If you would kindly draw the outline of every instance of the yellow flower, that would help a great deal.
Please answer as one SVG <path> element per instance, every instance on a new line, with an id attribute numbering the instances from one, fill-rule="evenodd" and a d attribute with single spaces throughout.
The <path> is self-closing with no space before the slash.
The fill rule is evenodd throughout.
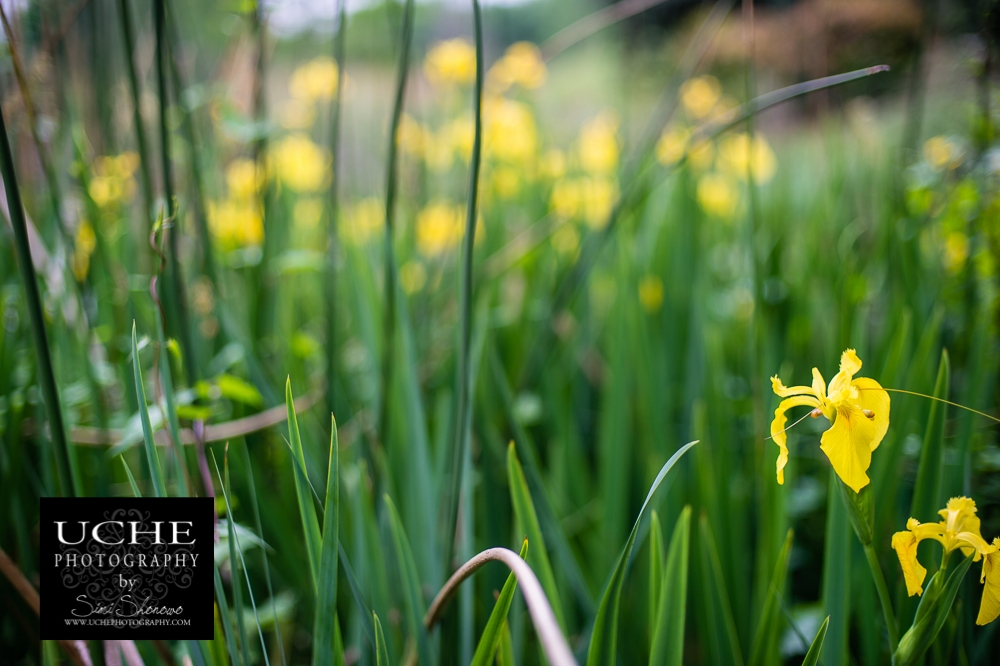
<path id="1" fill-rule="evenodd" d="M 464 231 L 465 211 L 462 206 L 443 200 L 438 200 L 433 202 L 419 212 L 416 219 L 416 239 L 418 250 L 425 256 L 431 257 L 439 255 L 457 246 L 462 237 Z"/>
<path id="2" fill-rule="evenodd" d="M 618 120 L 611 113 L 603 112 L 583 126 L 580 133 L 579 146 L 580 163 L 584 170 L 594 174 L 607 174 L 612 172 L 617 168 L 619 157 L 619 147 L 617 137 Z"/>
<path id="3" fill-rule="evenodd" d="M 213 202 L 209 204 L 208 217 L 209 227 L 211 232 L 225 249 L 231 249 L 249 246 L 258 246 L 262 243 L 264 235 L 263 220 L 259 207 L 255 201 L 229 199 L 221 202 Z"/>
<path id="4" fill-rule="evenodd" d="M 331 158 L 327 151 L 313 142 L 309 137 L 303 134 L 292 134 L 276 143 L 271 156 L 273 168 L 277 178 L 295 192 L 316 192 L 326 187 L 331 177 Z"/>
<path id="5" fill-rule="evenodd" d="M 536 89 L 543 85 L 548 74 L 540 50 L 536 45 L 529 42 L 517 42 L 509 47 L 502 58 L 491 67 L 487 74 L 487 83 L 491 90 L 502 92 L 515 84 L 527 89 Z"/>
<path id="6" fill-rule="evenodd" d="M 687 148 L 687 144 L 690 134 L 689 130 L 682 128 L 669 128 L 664 131 L 656 145 L 656 156 L 658 161 L 665 166 L 673 165 L 683 157 Z"/>
<path id="7" fill-rule="evenodd" d="M 466 162 L 470 161 L 474 142 L 475 132 L 474 121 L 470 118 L 464 117 L 453 120 L 444 130 L 450 142 L 452 149 L 460 158 Z"/>
<path id="8" fill-rule="evenodd" d="M 517 195 L 520 190 L 522 180 L 521 173 L 515 168 L 508 166 L 498 166 L 490 172 L 492 188 L 501 199 L 512 199 Z"/>
<path id="9" fill-rule="evenodd" d="M 984 558 L 981 580 L 985 585 L 977 624 L 983 625 L 993 621 L 1000 613 L 1000 556 L 997 552 L 1000 547 L 1000 539 L 994 539 L 993 544 L 987 544 L 980 533 L 980 520 L 976 515 L 977 509 L 974 501 L 966 497 L 957 497 L 949 500 L 946 508 L 938 512 L 943 519 L 936 523 L 922 523 L 911 517 L 907 522 L 907 529 L 893 534 L 892 545 L 899 559 L 909 596 L 922 595 L 922 586 L 927 572 L 917 559 L 917 547 L 921 540 L 932 539 L 941 543 L 946 555 L 959 549 L 964 556 L 974 555 L 974 562 Z"/>
<path id="10" fill-rule="evenodd" d="M 663 284 L 660 278 L 654 275 L 647 275 L 640 281 L 638 289 L 640 303 L 646 312 L 652 314 L 657 313 L 662 305 L 664 290 Z"/>
<path id="11" fill-rule="evenodd" d="M 750 172 L 758 184 L 768 183 L 773 177 L 777 166 L 776 158 L 773 151 L 763 136 L 758 134 L 752 138 L 743 132 L 726 136 L 720 141 L 718 149 L 719 164 L 724 169 L 742 179 L 747 179 Z"/>
<path id="12" fill-rule="evenodd" d="M 617 183 L 613 180 L 605 178 L 586 178 L 581 180 L 580 192 L 581 196 L 581 206 L 584 220 L 591 229 L 598 230 L 603 229 L 609 221 L 612 208 L 617 202 L 619 193 Z"/>
<path id="13" fill-rule="evenodd" d="M 696 119 L 706 117 L 713 109 L 721 96 L 721 87 L 718 80 L 714 76 L 706 75 L 688 80 L 682 85 L 680 90 L 682 103 L 689 116 Z"/>
<path id="14" fill-rule="evenodd" d="M 943 261 L 945 267 L 948 272 L 954 274 L 958 273 L 964 266 L 969 254 L 969 239 L 962 231 L 953 231 L 946 236 L 944 244 Z"/>
<path id="15" fill-rule="evenodd" d="M 379 234 L 384 227 L 385 221 L 385 207 L 382 201 L 374 197 L 370 197 L 360 201 L 347 208 L 341 228 L 341 233 L 346 242 L 356 245 L 364 245 Z"/>
<path id="16" fill-rule="evenodd" d="M 239 199 L 247 199 L 255 197 L 260 187 L 260 175 L 256 164 L 253 159 L 239 158 L 230 162 L 226 169 L 226 184 L 231 197 Z"/>
<path id="17" fill-rule="evenodd" d="M 546 178 L 553 180 L 561 178 L 565 175 L 566 169 L 566 159 L 564 153 L 558 149 L 550 149 L 541 157 L 540 164 L 540 172 Z"/>
<path id="18" fill-rule="evenodd" d="M 947 168 L 951 169 L 957 167 L 961 161 L 961 152 L 958 146 L 951 140 L 943 136 L 936 136 L 929 139 L 924 143 L 923 152 L 926 162 L 936 170 Z"/>
<path id="19" fill-rule="evenodd" d="M 840 370 L 833 378 L 828 387 L 818 369 L 812 369 L 812 385 L 786 388 L 777 376 L 771 378 L 772 389 L 782 400 L 776 410 L 771 426 L 771 437 L 780 448 L 776 467 L 778 484 L 784 484 L 783 470 L 788 460 L 787 437 L 785 431 L 786 411 L 797 406 L 813 407 L 813 416 L 825 416 L 832 425 L 822 436 L 821 447 L 841 480 L 857 493 L 870 482 L 866 473 L 871 463 L 871 454 L 881 442 L 889 426 L 890 397 L 875 380 L 868 378 L 853 378 L 863 364 L 853 349 L 848 349 L 841 355 Z"/>
<path id="20" fill-rule="evenodd" d="M 76 230 L 73 256 L 71 258 L 71 266 L 74 274 L 78 281 L 83 281 L 86 277 L 89 271 L 89 260 L 96 246 L 96 235 L 93 226 L 86 220 L 82 220 Z"/>
<path id="21" fill-rule="evenodd" d="M 503 98 L 495 98 L 486 102 L 484 106 L 483 135 L 485 151 L 491 157 L 502 161 L 526 163 L 533 160 L 537 147 L 537 136 L 535 120 L 530 108 L 525 104 Z"/>
<path id="22" fill-rule="evenodd" d="M 735 185 L 730 178 L 718 173 L 704 175 L 698 182 L 697 189 L 697 200 L 704 211 L 709 214 L 724 219 L 730 219 L 735 215 L 739 201 L 739 193 Z"/>
<path id="23" fill-rule="evenodd" d="M 424 71 L 428 79 L 435 85 L 468 84 L 475 81 L 476 67 L 476 55 L 474 47 L 464 39 L 458 38 L 439 42 L 430 49 L 424 61 Z"/>
<path id="24" fill-rule="evenodd" d="M 333 59 L 321 56 L 297 68 L 292 75 L 289 84 L 289 89 L 292 96 L 301 101 L 310 103 L 320 100 L 332 100 L 336 95 L 339 73 L 338 66 Z"/>
<path id="25" fill-rule="evenodd" d="M 549 209 L 559 217 L 565 219 L 569 219 L 575 217 L 580 210 L 581 202 L 581 196 L 579 184 L 576 180 L 568 179 L 555 181 L 550 197 L 549 204 Z"/>

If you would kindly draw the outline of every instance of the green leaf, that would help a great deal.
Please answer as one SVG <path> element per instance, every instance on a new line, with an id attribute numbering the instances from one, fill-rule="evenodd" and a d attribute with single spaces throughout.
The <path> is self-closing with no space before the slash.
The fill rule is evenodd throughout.
<path id="1" fill-rule="evenodd" d="M 823 645 L 831 617 L 827 616 L 819 628 L 813 641 L 802 662 L 802 666 L 817 666 L 822 652 Z"/>
<path id="2" fill-rule="evenodd" d="M 595 620 L 589 648 L 587 662 L 588 666 L 599 666 L 616 663 L 617 625 L 621 593 L 629 561 L 642 519 L 653 495 L 669 472 L 682 455 L 698 442 L 692 441 L 677 450 L 662 467 L 649 490 L 625 545 L 620 554 L 618 561 L 602 597 Z"/>
<path id="3" fill-rule="evenodd" d="M 658 610 L 664 567 L 663 554 L 663 535 L 658 513 L 654 510 L 651 515 L 650 540 L 650 548 L 649 553 L 650 567 L 648 588 L 648 612 L 649 634 L 652 639 L 656 631 Z"/>
<path id="4" fill-rule="evenodd" d="M 829 473 L 826 524 L 824 540 L 822 598 L 824 612 L 829 616 L 831 625 L 828 629 L 828 640 L 824 638 L 823 659 L 825 666 L 842 666 L 848 663 L 848 637 L 851 579 L 851 539 L 846 506 L 838 500 L 835 485 L 839 480 L 832 468 Z"/>
<path id="5" fill-rule="evenodd" d="M 470 666 L 488 666 L 493 663 L 494 658 L 501 640 L 502 630 L 506 625 L 508 613 L 513 600 L 517 582 L 516 575 L 512 572 L 508 577 L 500 593 L 478 644 Z M 519 554 L 523 560 L 527 557 L 529 540 L 525 538 Z"/>
<path id="6" fill-rule="evenodd" d="M 332 424 L 326 496 L 324 506 L 324 519 L 313 635 L 313 656 L 312 663 L 316 666 L 330 664 L 333 660 L 335 626 L 337 625 L 336 607 L 337 597 L 339 518 L 339 455 L 337 427 L 335 418 L 331 415 Z"/>
<path id="7" fill-rule="evenodd" d="M 134 477 L 126 461 L 125 460 L 124 456 L 121 456 L 122 463 L 124 467 L 130 484 L 135 497 L 143 497 L 137 485 Z"/>
<path id="8" fill-rule="evenodd" d="M 503 628 L 501 639 L 497 652 L 496 659 L 497 666 L 515 666 L 512 636 L 510 630 L 509 623 L 505 622 Z"/>
<path id="9" fill-rule="evenodd" d="M 420 583 L 412 551 L 397 509 L 389 496 L 385 494 L 385 501 L 390 515 L 390 525 L 403 587 L 403 594 L 406 607 L 406 617 L 410 633 L 416 640 L 418 649 L 419 663 L 428 666 L 433 664 L 423 620 L 426 610 L 420 590 Z"/>
<path id="10" fill-rule="evenodd" d="M 894 663 L 898 666 L 908 666 L 920 660 L 936 638 L 948 618 L 954 601 L 962 582 L 972 563 L 975 553 L 971 553 L 950 574 L 943 568 L 935 573 L 924 592 L 916 613 L 913 624 L 900 640 L 899 645 L 894 656 Z"/>
<path id="11" fill-rule="evenodd" d="M 515 446 L 512 441 L 508 446 L 507 469 L 512 503 L 518 526 L 528 542 L 535 545 L 529 551 L 527 562 L 538 577 L 561 628 L 565 631 L 565 622 L 561 607 L 559 595 L 550 561 L 547 554 L 544 540 L 535 509 L 519 459 L 517 455 Z"/>
<path id="12" fill-rule="evenodd" d="M 778 636 L 779 622 L 779 606 L 780 596 L 783 592 L 787 575 L 788 563 L 793 537 L 793 530 L 789 529 L 784 543 L 778 557 L 770 583 L 770 588 L 765 600 L 752 645 L 750 658 L 748 664 L 754 666 L 765 663 Z"/>
<path id="13" fill-rule="evenodd" d="M 138 347 L 135 321 L 133 321 L 132 334 L 132 353 L 135 387 L 146 453 L 149 466 L 151 479 L 156 497 L 166 497 L 165 485 L 150 422 L 138 353 Z"/>
<path id="14" fill-rule="evenodd" d="M 911 507 L 910 516 L 921 521 L 932 521 L 937 519 L 937 512 L 943 505 L 941 494 L 943 469 L 944 436 L 946 409 L 946 405 L 935 400 L 930 402 L 927 425 L 921 451 L 920 459 Z M 949 355 L 946 349 L 942 352 L 933 396 L 942 399 L 947 399 L 950 371 Z"/>
<path id="15" fill-rule="evenodd" d="M 684 642 L 690 538 L 691 506 L 685 506 L 678 519 L 673 532 L 668 549 L 666 562 L 662 570 L 662 584 L 657 605 L 649 666 L 679 666 L 682 662 Z"/>
<path id="16" fill-rule="evenodd" d="M 222 397 L 253 407 L 261 407 L 263 404 L 263 397 L 255 386 L 235 376 L 226 373 L 217 377 L 214 381 Z"/>
<path id="17" fill-rule="evenodd" d="M 376 662 L 377 666 L 390 666 L 386 644 L 382 627 L 377 614 L 372 613 L 376 639 Z"/>
<path id="18" fill-rule="evenodd" d="M 729 595 L 715 540 L 706 514 L 702 513 L 699 524 L 703 565 L 701 569 L 703 575 L 705 588 L 711 593 L 711 599 L 707 601 L 712 609 L 715 622 L 721 621 L 721 627 L 717 627 L 711 640 L 718 640 L 722 662 L 742 666 L 743 659 Z"/>
<path id="19" fill-rule="evenodd" d="M 318 568 L 321 555 L 321 541 L 319 525 L 315 507 L 311 498 L 310 485 L 294 404 L 289 376 L 286 380 L 286 404 L 289 441 L 295 464 L 295 483 L 298 505 L 305 538 L 306 553 L 308 558 L 312 583 L 315 593 L 319 576 Z"/>
<path id="20" fill-rule="evenodd" d="M 222 626 L 226 645 L 230 658 L 230 664 L 234 666 L 238 664 L 244 663 L 239 652 L 233 630 L 233 621 L 217 564 L 213 562 L 214 581 L 216 601 L 218 605 L 220 617 L 220 622 Z"/>

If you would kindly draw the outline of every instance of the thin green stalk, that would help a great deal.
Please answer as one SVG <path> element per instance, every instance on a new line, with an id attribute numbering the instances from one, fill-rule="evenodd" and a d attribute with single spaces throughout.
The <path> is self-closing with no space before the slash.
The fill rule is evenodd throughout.
<path id="1" fill-rule="evenodd" d="M 891 653 L 895 654 L 899 641 L 898 631 L 889 593 L 877 556 L 871 543 L 863 544 L 864 550 L 880 600 L 887 629 Z"/>
<path id="2" fill-rule="evenodd" d="M 402 42 L 399 57 L 394 105 L 389 131 L 389 144 L 387 166 L 385 221 L 384 272 L 385 310 L 384 314 L 381 377 L 382 400 L 380 405 L 378 435 L 384 443 L 387 437 L 392 360 L 394 355 L 396 283 L 394 251 L 393 252 L 395 209 L 397 190 L 397 161 L 398 155 L 397 136 L 404 104 L 413 28 L 414 0 L 406 0 L 402 26 Z"/>
<path id="3" fill-rule="evenodd" d="M 133 58 L 135 47 L 135 39 L 133 31 L 129 0 L 119 0 L 121 25 L 125 54 L 126 71 L 132 98 L 133 122 L 135 129 L 137 144 L 137 148 L 140 160 L 140 179 L 144 200 L 144 206 L 143 215 L 147 225 L 151 227 L 152 221 L 151 217 L 153 195 L 152 184 L 149 168 L 149 152 L 143 122 L 140 103 L 140 91 Z"/>
<path id="4" fill-rule="evenodd" d="M 333 176 L 330 188 L 330 205 L 328 221 L 328 275 L 325 283 L 327 332 L 327 385 L 326 392 L 327 412 L 335 413 L 335 379 L 337 371 L 336 318 L 336 275 L 339 244 L 337 229 L 339 214 L 338 186 L 341 172 L 340 168 L 339 149 L 343 81 L 345 77 L 344 63 L 345 59 L 346 0 L 338 0 L 338 28 L 334 46 L 334 58 L 339 69 L 338 73 L 336 95 L 332 103 L 330 148 L 333 159 Z"/>
<path id="5" fill-rule="evenodd" d="M 3 177 L 18 264 L 26 295 L 26 302 L 38 364 L 38 376 L 50 428 L 60 493 L 67 496 L 76 496 L 76 490 L 70 468 L 70 454 L 51 357 L 41 300 L 31 255 L 26 222 L 15 172 L 13 159 L 2 111 L 0 111 L 0 173 Z"/>
<path id="6" fill-rule="evenodd" d="M 456 379 L 457 404 L 454 431 L 454 446 L 451 473 L 451 483 L 446 520 L 446 565 L 450 568 L 454 556 L 455 540 L 465 458 L 471 431 L 471 379 L 470 354 L 473 281 L 473 260 L 481 160 L 482 130 L 482 95 L 484 74 L 483 61 L 483 43 L 481 10 L 478 0 L 472 0 L 476 57 L 476 76 L 473 107 L 475 132 L 470 165 L 469 192 L 460 281 L 459 303 L 460 309 L 460 334 L 458 356 L 458 375 Z"/>
<path id="7" fill-rule="evenodd" d="M 157 0 L 154 4 L 154 16 L 156 36 L 156 60 L 159 106 L 159 124 L 161 144 L 161 163 L 165 203 L 167 210 L 167 219 L 173 220 L 173 225 L 168 234 L 168 258 L 169 268 L 167 278 L 170 308 L 170 313 L 174 319 L 172 323 L 181 343 L 183 360 L 188 382 L 191 386 L 198 377 L 197 366 L 194 355 L 194 347 L 188 322 L 183 280 L 178 254 L 177 238 L 180 232 L 180 227 L 175 204 L 172 177 L 170 134 L 166 124 L 167 102 L 166 62 L 167 52 L 165 18 L 165 0 Z"/>

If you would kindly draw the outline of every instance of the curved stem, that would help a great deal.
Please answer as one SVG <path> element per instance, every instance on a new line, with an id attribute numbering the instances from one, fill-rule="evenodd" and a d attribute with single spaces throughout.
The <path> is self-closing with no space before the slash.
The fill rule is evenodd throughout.
<path id="1" fill-rule="evenodd" d="M 433 601 L 424 618 L 424 625 L 429 631 L 440 618 L 446 605 L 463 581 L 470 577 L 473 573 L 490 561 L 500 561 L 507 565 L 516 576 L 538 637 L 549 663 L 553 666 L 578 666 L 568 644 L 560 629 L 550 604 L 536 576 L 530 567 L 517 553 L 505 548 L 492 548 L 481 552 L 469 560 L 456 571 L 443 586 Z"/>
<path id="2" fill-rule="evenodd" d="M 869 543 L 863 545 L 864 550 L 879 596 L 887 629 L 891 653 L 895 654 L 899 641 L 898 631 L 889 593 L 884 577 L 873 546 Z"/>

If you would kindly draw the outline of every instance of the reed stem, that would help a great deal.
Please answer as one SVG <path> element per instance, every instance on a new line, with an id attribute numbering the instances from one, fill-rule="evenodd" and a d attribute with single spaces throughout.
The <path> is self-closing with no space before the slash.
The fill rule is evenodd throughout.
<path id="1" fill-rule="evenodd" d="M 338 0 L 338 25 L 336 38 L 334 44 L 334 57 L 338 70 L 336 94 L 332 104 L 330 150 L 333 157 L 333 175 L 329 195 L 330 204 L 327 230 L 328 240 L 327 262 L 329 271 L 325 284 L 327 332 L 327 379 L 326 398 L 327 412 L 335 413 L 335 390 L 337 370 L 336 319 L 336 310 L 337 268 L 339 249 L 338 229 L 339 207 L 338 187 L 341 174 L 339 148 L 345 56 L 346 6 L 345 0 Z"/>
<path id="2" fill-rule="evenodd" d="M 877 556 L 871 543 L 866 543 L 863 547 L 866 557 L 879 597 L 887 630 L 890 647 L 890 653 L 895 654 L 899 641 L 898 631 L 889 593 Z"/>

